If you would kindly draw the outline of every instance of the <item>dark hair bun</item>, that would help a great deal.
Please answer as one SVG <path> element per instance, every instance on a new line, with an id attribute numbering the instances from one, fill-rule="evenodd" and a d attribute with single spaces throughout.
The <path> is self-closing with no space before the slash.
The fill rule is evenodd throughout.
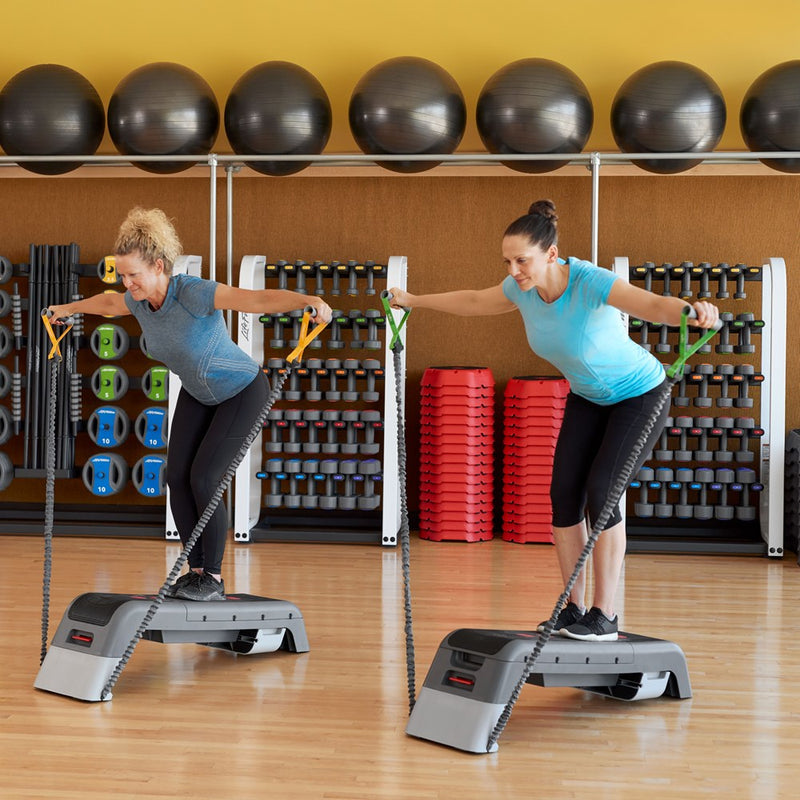
<path id="1" fill-rule="evenodd" d="M 559 219 L 555 211 L 555 204 L 549 199 L 536 201 L 531 204 L 528 213 L 530 215 L 538 215 L 550 220 L 554 223 Z"/>

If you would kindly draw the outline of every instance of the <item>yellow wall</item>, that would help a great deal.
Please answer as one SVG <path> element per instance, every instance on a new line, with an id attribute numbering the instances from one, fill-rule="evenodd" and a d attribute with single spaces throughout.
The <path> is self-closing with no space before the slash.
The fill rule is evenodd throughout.
<path id="1" fill-rule="evenodd" d="M 595 127 L 587 149 L 616 150 L 609 126 L 610 106 L 617 88 L 634 71 L 657 60 L 674 59 L 690 62 L 709 73 L 722 89 L 728 108 L 728 125 L 718 149 L 744 150 L 738 120 L 741 98 L 756 77 L 774 64 L 800 57 L 800 3 L 795 0 L 663 0 L 659 2 L 620 0 L 538 3 L 531 0 L 403 0 L 387 3 L 376 0 L 194 0 L 141 0 L 135 3 L 110 3 L 106 0 L 40 0 L 34 3 L 6 2 L 0 21 L 4 44 L 0 50 L 0 81 L 2 85 L 20 70 L 38 63 L 60 63 L 78 70 L 94 84 L 106 105 L 118 81 L 141 64 L 164 60 L 181 62 L 202 74 L 215 90 L 222 109 L 232 84 L 250 67 L 265 60 L 282 59 L 303 65 L 322 82 L 333 103 L 334 129 L 326 152 L 357 151 L 347 123 L 347 102 L 358 79 L 373 65 L 392 56 L 413 55 L 428 58 L 448 69 L 464 91 L 470 116 L 461 151 L 483 150 L 474 123 L 474 106 L 483 83 L 501 66 L 523 57 L 543 57 L 557 60 L 574 70 L 588 86 L 595 108 Z M 223 132 L 215 150 L 230 152 Z M 114 152 L 107 137 L 100 151 Z"/>

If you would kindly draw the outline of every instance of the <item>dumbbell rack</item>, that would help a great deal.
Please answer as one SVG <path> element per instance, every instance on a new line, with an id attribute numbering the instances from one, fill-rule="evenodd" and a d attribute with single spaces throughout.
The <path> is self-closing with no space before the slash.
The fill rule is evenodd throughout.
<path id="1" fill-rule="evenodd" d="M 131 536 L 164 535 L 164 492 L 156 480 L 150 493 L 142 486 L 137 493 L 128 482 L 131 470 L 117 448 L 122 447 L 129 456 L 132 444 L 123 445 L 131 430 L 147 420 L 136 416 L 142 405 L 161 412 L 155 404 L 163 400 L 154 383 L 166 381 L 166 368 L 151 361 L 145 376 L 129 378 L 122 366 L 133 357 L 142 360 L 144 343 L 113 321 L 76 315 L 74 327 L 60 343 L 64 359 L 59 366 L 59 384 L 56 397 L 57 422 L 55 534 Z M 12 287 L 12 325 L 14 332 L 14 351 L 9 357 L 13 382 L 10 415 L 14 433 L 3 456 L 4 488 L 0 501 L 2 512 L 1 533 L 42 533 L 42 502 L 19 502 L 26 492 L 14 492 L 13 483 L 20 479 L 45 479 L 45 445 L 49 389 L 42 388 L 49 382 L 50 365 L 46 357 L 51 345 L 39 315 L 40 308 L 103 291 L 117 291 L 113 260 L 105 257 L 95 264 L 79 264 L 80 248 L 75 244 L 67 246 L 31 246 L 31 261 L 27 264 L 6 264 L 3 282 Z M 147 470 L 148 447 L 134 467 L 134 474 Z M 120 403 L 128 389 L 142 389 L 143 395 L 134 392 Z M 147 391 L 147 378 L 152 377 L 152 393 Z M 95 285 L 82 287 L 90 278 Z M 164 456 L 159 459 L 163 474 Z M 187 264 L 195 257 L 184 257 Z"/>
<path id="2" fill-rule="evenodd" d="M 300 363 L 293 363 L 290 376 L 261 433 L 236 471 L 234 498 L 234 541 L 280 540 L 319 542 L 359 542 L 395 546 L 400 523 L 398 459 L 397 398 L 391 336 L 379 298 L 381 288 L 406 285 L 407 259 L 396 255 L 383 265 L 368 261 L 327 262 L 283 261 L 268 263 L 265 256 L 257 255 L 242 258 L 238 285 L 247 289 L 282 288 L 322 296 L 336 312 L 330 325 L 306 350 Z M 287 366 L 283 358 L 295 347 L 302 312 L 287 314 L 239 314 L 238 346 L 262 365 L 272 384 Z M 405 349 L 400 352 L 401 398 L 404 391 Z M 405 327 L 400 332 L 400 342 L 405 344 Z"/>
<path id="3" fill-rule="evenodd" d="M 686 368 L 672 395 L 671 415 L 649 458 L 632 483 L 627 497 L 629 550 L 783 555 L 786 319 L 786 267 L 782 258 L 771 258 L 762 265 L 694 263 L 630 265 L 628 258 L 615 258 L 612 269 L 617 274 L 650 290 L 684 298 L 690 303 L 702 298 L 719 305 L 723 327 Z M 677 355 L 677 329 L 630 318 L 627 322 L 631 336 L 669 366 Z M 754 294 L 761 311 L 751 309 Z"/>

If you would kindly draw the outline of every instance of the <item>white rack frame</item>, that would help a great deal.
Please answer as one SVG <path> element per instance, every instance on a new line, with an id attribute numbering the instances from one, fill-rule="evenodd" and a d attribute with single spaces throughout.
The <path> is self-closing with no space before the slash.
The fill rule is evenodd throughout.
<path id="1" fill-rule="evenodd" d="M 786 363 L 786 266 L 783 258 L 769 258 L 762 266 L 761 293 L 761 317 L 765 324 L 761 337 L 760 370 L 764 377 L 760 390 L 761 426 L 765 432 L 759 441 L 760 480 L 764 487 L 759 500 L 759 519 L 761 535 L 766 545 L 766 555 L 770 557 L 782 557 L 784 553 L 784 478 Z M 618 257 L 613 260 L 612 271 L 629 281 L 629 258 Z M 775 458 L 771 457 L 773 445 L 775 449 Z M 623 315 L 626 324 L 628 315 Z"/>

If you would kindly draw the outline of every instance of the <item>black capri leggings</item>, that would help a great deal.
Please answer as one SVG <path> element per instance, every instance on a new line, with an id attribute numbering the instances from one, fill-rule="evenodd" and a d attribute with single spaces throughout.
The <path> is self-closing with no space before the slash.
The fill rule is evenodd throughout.
<path id="1" fill-rule="evenodd" d="M 553 525 L 557 527 L 570 527 L 582 521 L 587 514 L 592 525 L 599 515 L 636 441 L 642 433 L 646 422 L 653 415 L 659 399 L 667 389 L 669 382 L 666 378 L 659 386 L 639 396 L 608 406 L 602 406 L 580 397 L 570 392 L 567 397 L 564 417 L 555 452 L 550 493 L 553 515 Z M 662 431 L 669 412 L 670 402 L 665 402 L 631 475 L 631 480 L 647 458 Z M 620 522 L 622 518 L 617 504 L 604 529 L 607 529 Z"/>
<path id="2" fill-rule="evenodd" d="M 209 406 L 197 401 L 182 388 L 179 395 L 171 425 L 167 465 L 167 481 L 170 491 L 170 503 L 181 540 L 185 544 L 228 468 L 252 428 L 259 413 L 267 402 L 269 391 L 268 379 L 260 370 L 255 379 L 234 397 L 217 405 Z M 188 557 L 189 568 L 202 568 L 211 573 L 220 574 L 227 536 L 227 513 L 223 502 L 219 504 Z"/>

